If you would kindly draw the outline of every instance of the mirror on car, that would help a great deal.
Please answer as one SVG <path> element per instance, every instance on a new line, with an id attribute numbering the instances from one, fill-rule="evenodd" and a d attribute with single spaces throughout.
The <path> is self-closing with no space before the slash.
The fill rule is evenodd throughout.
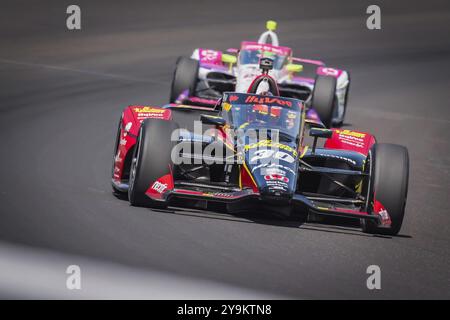
<path id="1" fill-rule="evenodd" d="M 309 134 L 311 137 L 320 138 L 331 138 L 333 133 L 333 131 L 329 129 L 317 128 L 311 128 L 309 132 Z"/>
<path id="2" fill-rule="evenodd" d="M 326 129 L 326 126 L 319 120 L 309 119 L 305 119 L 305 124 L 309 126 L 311 128 L 321 128 Z"/>
<path id="3" fill-rule="evenodd" d="M 221 58 L 222 60 L 222 62 L 231 64 L 235 64 L 237 61 L 237 60 L 236 56 L 228 54 L 222 54 Z"/>
<path id="4" fill-rule="evenodd" d="M 289 72 L 296 73 L 301 72 L 303 69 L 303 65 L 299 64 L 287 64 L 286 66 L 286 70 Z"/>
<path id="5" fill-rule="evenodd" d="M 225 119 L 224 119 L 221 117 L 209 115 L 207 115 L 204 114 L 200 116 L 200 121 L 204 124 L 206 124 L 218 126 L 224 126 L 226 123 Z"/>

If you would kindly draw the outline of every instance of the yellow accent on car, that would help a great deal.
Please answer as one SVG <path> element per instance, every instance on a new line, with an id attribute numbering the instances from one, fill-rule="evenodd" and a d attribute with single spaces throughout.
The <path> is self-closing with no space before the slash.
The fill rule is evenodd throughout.
<path id="1" fill-rule="evenodd" d="M 229 103 L 225 102 L 222 104 L 224 110 L 228 112 L 231 108 L 233 106 Z"/>
<path id="2" fill-rule="evenodd" d="M 140 113 L 163 113 L 168 109 L 164 109 L 155 107 L 147 106 L 143 106 L 145 107 L 137 107 L 133 108 L 134 111 Z"/>
<path id="3" fill-rule="evenodd" d="M 239 187 L 242 191 L 242 182 L 241 175 L 242 175 L 240 172 L 239 177 Z"/>
<path id="4" fill-rule="evenodd" d="M 234 64 L 238 61 L 237 60 L 236 56 L 227 54 L 222 54 L 221 60 L 223 61 L 221 62 L 227 63 L 229 66 L 229 70 L 231 73 L 233 65 Z"/>
<path id="5" fill-rule="evenodd" d="M 356 184 L 355 188 L 356 192 L 360 193 L 360 195 L 362 191 L 362 187 L 363 179 L 361 179 L 361 181 L 357 184 Z M 366 160 L 365 158 L 363 161 L 362 171 L 365 172 Z"/>
<path id="6" fill-rule="evenodd" d="M 306 153 L 309 147 L 310 146 L 305 146 L 303 149 L 301 154 L 299 158 L 302 158 Z"/>
<path id="7" fill-rule="evenodd" d="M 227 63 L 234 64 L 238 61 L 237 60 L 236 56 L 227 54 L 222 54 L 222 62 Z"/>
<path id="8" fill-rule="evenodd" d="M 286 66 L 286 70 L 291 73 L 297 73 L 303 71 L 303 65 L 297 64 L 287 64 Z"/>
<path id="9" fill-rule="evenodd" d="M 277 27 L 277 22 L 273 21 L 274 20 L 270 20 L 266 22 L 266 28 L 271 31 L 275 31 Z"/>
<path id="10" fill-rule="evenodd" d="M 270 140 L 262 140 L 260 141 L 249 145 L 245 145 L 244 148 L 246 151 L 250 149 L 264 147 L 271 147 L 276 148 L 290 152 L 295 156 L 299 153 L 291 147 L 277 142 L 275 143 Z"/>
<path id="11" fill-rule="evenodd" d="M 240 125 L 238 129 L 243 129 L 251 123 L 248 122 L 243 123 L 241 126 Z"/>
<path id="12" fill-rule="evenodd" d="M 363 183 L 362 179 L 360 182 L 355 185 L 355 192 L 360 193 L 361 193 L 362 189 L 362 181 Z"/>
<path id="13" fill-rule="evenodd" d="M 350 136 L 358 138 L 363 138 L 367 135 L 364 133 L 355 131 L 347 129 L 344 130 L 336 129 L 336 133 L 340 134 L 338 135 Z"/>

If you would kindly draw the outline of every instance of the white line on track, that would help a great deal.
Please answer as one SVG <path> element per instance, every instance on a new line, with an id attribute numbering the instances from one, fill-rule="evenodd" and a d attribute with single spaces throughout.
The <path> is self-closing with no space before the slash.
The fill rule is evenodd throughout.
<path id="1" fill-rule="evenodd" d="M 45 299 L 201 299 L 285 299 L 289 297 L 257 290 L 249 289 L 219 282 L 176 275 L 160 271 L 132 267 L 97 259 L 85 257 L 38 248 L 0 242 L 0 298 Z M 69 265 L 78 265 L 81 270 L 81 290 L 67 290 L 66 285 L 67 277 L 66 270 Z"/>

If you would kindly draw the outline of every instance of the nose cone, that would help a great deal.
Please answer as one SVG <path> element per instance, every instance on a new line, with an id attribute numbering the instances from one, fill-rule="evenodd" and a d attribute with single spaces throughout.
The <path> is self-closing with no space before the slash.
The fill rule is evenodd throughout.
<path id="1" fill-rule="evenodd" d="M 279 202 L 288 202 L 292 199 L 294 191 L 291 185 L 290 181 L 288 177 L 283 175 L 271 174 L 273 175 L 264 175 L 264 182 L 260 189 L 260 193 L 263 198 L 269 200 Z"/>
<path id="2" fill-rule="evenodd" d="M 258 186 L 262 199 L 284 203 L 288 202 L 292 199 L 296 186 L 296 179 L 292 169 L 283 163 L 284 164 L 271 164 L 264 168 L 254 170 L 254 176 Z"/>
<path id="3" fill-rule="evenodd" d="M 296 189 L 297 183 L 297 163 L 296 159 L 298 155 L 297 146 L 297 142 L 293 141 L 285 141 L 281 142 L 262 139 L 255 143 L 251 143 L 245 146 L 245 158 L 246 166 L 251 174 L 262 198 L 267 200 L 283 202 L 289 202 L 292 198 Z"/>

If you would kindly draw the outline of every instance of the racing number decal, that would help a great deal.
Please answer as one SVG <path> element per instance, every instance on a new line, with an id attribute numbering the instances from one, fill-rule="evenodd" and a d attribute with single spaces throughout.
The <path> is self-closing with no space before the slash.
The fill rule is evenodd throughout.
<path id="1" fill-rule="evenodd" d="M 265 149 L 261 149 L 263 150 L 259 150 L 255 151 L 254 155 L 251 160 L 252 163 L 256 162 L 258 160 L 270 157 L 274 152 L 273 150 Z"/>
<path id="2" fill-rule="evenodd" d="M 200 58 L 202 62 L 211 63 L 217 63 L 220 59 L 220 55 L 218 51 L 212 50 L 202 50 L 204 49 L 200 50 Z"/>
<path id="3" fill-rule="evenodd" d="M 285 161 L 289 163 L 293 163 L 295 161 L 294 157 L 287 153 L 282 151 L 277 151 L 274 157 L 274 158 L 279 159 Z"/>
<path id="4" fill-rule="evenodd" d="M 289 163 L 293 163 L 295 161 L 294 157 L 287 153 L 283 151 L 277 151 L 269 149 L 261 149 L 263 150 L 259 150 L 255 151 L 254 155 L 251 160 L 251 164 L 257 161 L 258 160 L 268 158 L 272 156 L 273 156 L 274 159 L 277 159 L 285 161 Z"/>
<path id="5" fill-rule="evenodd" d="M 342 72 L 341 70 L 336 69 L 328 67 L 319 67 L 317 70 L 317 74 L 321 75 L 332 76 L 338 78 Z"/>
<path id="6" fill-rule="evenodd" d="M 325 67 L 325 68 L 322 69 L 322 72 L 327 75 L 333 76 L 337 76 L 338 75 L 338 71 L 336 69 L 330 68 Z"/>

